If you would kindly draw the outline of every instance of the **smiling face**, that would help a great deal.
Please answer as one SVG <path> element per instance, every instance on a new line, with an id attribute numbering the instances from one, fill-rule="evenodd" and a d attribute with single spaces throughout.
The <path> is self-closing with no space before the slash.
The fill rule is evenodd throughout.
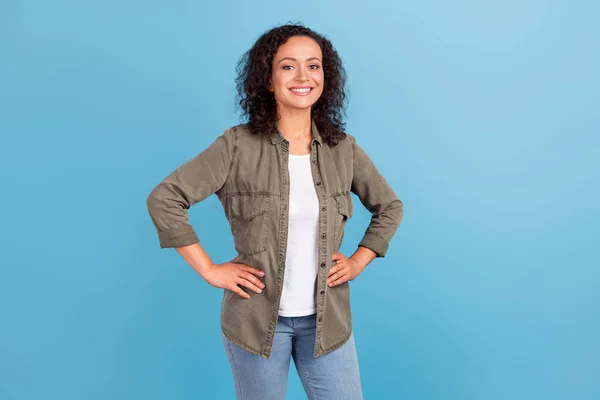
<path id="1" fill-rule="evenodd" d="M 322 64 L 322 52 L 320 47 L 313 39 L 303 36 L 295 36 L 290 38 L 278 48 L 273 60 L 270 91 L 274 93 L 279 112 L 292 111 L 309 108 L 316 103 L 323 91 L 324 74 Z"/>

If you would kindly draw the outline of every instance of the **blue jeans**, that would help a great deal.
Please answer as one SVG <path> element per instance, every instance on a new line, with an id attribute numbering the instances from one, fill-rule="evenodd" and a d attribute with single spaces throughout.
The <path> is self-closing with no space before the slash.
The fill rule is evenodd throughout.
<path id="1" fill-rule="evenodd" d="M 363 400 L 357 356 L 353 334 L 348 341 L 338 348 L 327 354 L 314 358 L 313 354 L 315 343 L 316 314 L 297 317 L 287 317 L 279 316 L 270 359 L 266 359 L 244 349 L 231 341 L 221 332 L 222 337 L 231 367 L 238 400 L 285 400 L 290 361 L 292 357 L 305 391 L 310 400 Z"/>

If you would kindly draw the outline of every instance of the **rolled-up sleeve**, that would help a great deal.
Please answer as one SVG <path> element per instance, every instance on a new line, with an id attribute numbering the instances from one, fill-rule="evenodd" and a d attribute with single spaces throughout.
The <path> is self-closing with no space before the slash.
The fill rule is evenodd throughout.
<path id="1" fill-rule="evenodd" d="M 362 203 L 372 215 L 371 220 L 359 245 L 373 250 L 378 257 L 385 257 L 391 240 L 397 230 L 403 217 L 403 204 L 386 180 L 377 169 L 372 161 L 363 149 L 356 143 L 356 139 L 350 135 L 353 145 L 353 175 L 351 191 L 357 195 Z"/>
<path id="2" fill-rule="evenodd" d="M 147 198 L 147 207 L 152 221 L 157 231 L 160 247 L 163 248 L 184 246 L 199 242 L 197 235 L 189 222 L 188 211 L 191 206 L 203 200 L 220 189 L 225 184 L 236 149 L 234 137 L 235 133 L 233 129 L 228 129 L 203 151 L 179 167 L 158 184 L 151 192 Z"/>

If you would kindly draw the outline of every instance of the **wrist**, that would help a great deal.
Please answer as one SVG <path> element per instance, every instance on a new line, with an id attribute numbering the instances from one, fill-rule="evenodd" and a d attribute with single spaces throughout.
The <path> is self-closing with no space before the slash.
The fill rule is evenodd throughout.
<path id="1" fill-rule="evenodd" d="M 358 259 L 353 256 L 350 256 L 349 259 L 353 261 L 354 261 L 354 263 L 360 272 L 361 271 L 367 266 L 362 264 Z"/>
<path id="2" fill-rule="evenodd" d="M 202 278 L 206 280 L 209 275 L 215 270 L 216 264 L 212 263 L 208 265 L 198 269 L 197 270 L 199 274 Z"/>

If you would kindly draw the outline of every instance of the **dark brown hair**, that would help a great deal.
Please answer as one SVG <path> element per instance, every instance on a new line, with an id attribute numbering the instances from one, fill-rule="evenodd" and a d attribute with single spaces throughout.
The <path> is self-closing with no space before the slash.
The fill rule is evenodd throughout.
<path id="1" fill-rule="evenodd" d="M 277 49 L 291 37 L 298 36 L 303 36 L 311 38 L 320 46 L 323 56 L 324 85 L 322 95 L 312 107 L 311 114 L 318 128 L 323 140 L 330 145 L 335 145 L 340 139 L 344 137 L 346 100 L 346 74 L 340 58 L 332 44 L 327 38 L 300 24 L 288 23 L 271 29 L 261 35 L 252 47 L 241 57 L 236 66 L 237 77 L 236 84 L 238 94 L 236 102 L 242 110 L 242 117 L 246 119 L 250 129 L 254 134 L 270 135 L 277 131 L 277 112 L 274 94 L 268 90 L 272 72 L 272 63 Z"/>

